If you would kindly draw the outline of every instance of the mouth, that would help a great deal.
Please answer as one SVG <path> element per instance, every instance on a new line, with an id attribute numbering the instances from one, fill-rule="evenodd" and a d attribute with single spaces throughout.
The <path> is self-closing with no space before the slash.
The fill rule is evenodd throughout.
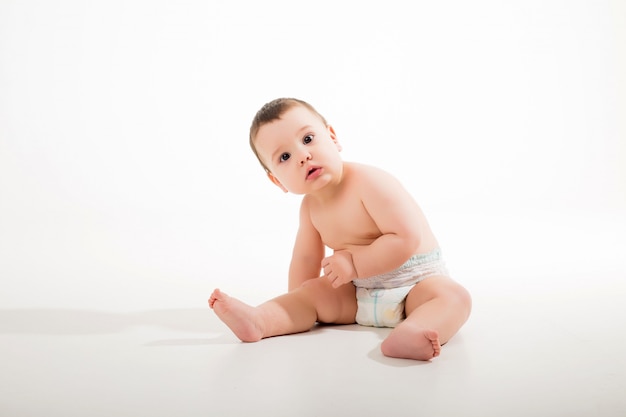
<path id="1" fill-rule="evenodd" d="M 311 167 L 307 173 L 306 178 L 308 180 L 317 178 L 321 173 L 322 172 L 322 168 L 318 167 Z"/>

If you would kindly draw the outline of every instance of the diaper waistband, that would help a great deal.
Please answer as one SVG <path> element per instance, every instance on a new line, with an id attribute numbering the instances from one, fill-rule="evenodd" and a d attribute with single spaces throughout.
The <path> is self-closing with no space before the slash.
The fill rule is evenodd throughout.
<path id="1" fill-rule="evenodd" d="M 442 256 L 440 248 L 437 248 L 430 252 L 418 254 L 414 255 L 410 258 L 402 265 L 397 269 L 401 271 L 405 269 L 424 264 L 441 260 Z"/>
<path id="2" fill-rule="evenodd" d="M 368 288 L 395 288 L 414 284 L 431 275 L 449 275 L 442 257 L 441 250 L 438 248 L 430 252 L 414 255 L 398 268 L 392 271 L 371 277 L 353 280 L 353 284 L 357 287 Z"/>

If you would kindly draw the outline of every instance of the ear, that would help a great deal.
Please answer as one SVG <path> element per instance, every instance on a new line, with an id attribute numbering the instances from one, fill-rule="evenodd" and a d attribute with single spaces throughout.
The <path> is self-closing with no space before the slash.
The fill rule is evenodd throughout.
<path id="1" fill-rule="evenodd" d="M 340 143 L 338 142 L 336 133 L 335 132 L 334 128 L 330 125 L 328 125 L 327 128 L 329 132 L 331 138 L 337 147 L 340 152 L 342 151 L 342 147 Z"/>
<path id="2" fill-rule="evenodd" d="M 268 171 L 267 174 L 268 178 L 277 186 L 284 192 L 287 193 L 288 191 L 282 184 L 272 173 Z"/>

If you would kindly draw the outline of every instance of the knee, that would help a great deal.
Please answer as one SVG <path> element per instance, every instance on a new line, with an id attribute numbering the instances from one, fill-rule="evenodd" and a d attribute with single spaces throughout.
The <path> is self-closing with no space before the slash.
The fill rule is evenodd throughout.
<path id="1" fill-rule="evenodd" d="M 472 299 L 468 290 L 456 282 L 451 280 L 441 281 L 441 285 L 433 285 L 426 301 L 430 299 L 439 299 L 450 305 L 455 311 L 464 312 L 466 318 L 469 317 L 472 306 Z M 436 282 L 432 282 L 432 284 L 437 284 Z"/>
<path id="2" fill-rule="evenodd" d="M 321 300 L 328 300 L 332 291 L 332 287 L 327 279 L 322 277 L 318 278 L 310 279 L 301 284 L 297 291 L 303 294 L 306 294 L 306 297 L 312 300 L 316 305 Z"/>
<path id="3" fill-rule="evenodd" d="M 318 277 L 320 278 L 315 278 L 309 279 L 303 282 L 300 286 L 300 288 L 305 289 L 309 291 L 316 291 L 323 290 L 326 286 L 330 284 L 327 279 L 322 278 L 324 277 Z"/>
<path id="4" fill-rule="evenodd" d="M 324 277 L 306 280 L 300 287 L 300 290 L 306 293 L 308 298 L 312 300 L 318 315 L 318 321 L 324 323 L 340 323 L 342 324 L 353 323 L 356 315 L 356 298 L 354 286 L 350 283 L 337 288 L 333 288 L 328 279 Z"/>
<path id="5" fill-rule="evenodd" d="M 320 278 L 309 279 L 301 284 L 300 289 L 301 290 L 306 292 L 317 298 L 328 300 L 332 300 L 337 297 L 342 298 L 345 294 L 350 292 L 355 293 L 354 285 L 350 284 L 346 284 L 338 288 L 333 288 L 329 280 L 325 277 L 318 277 Z"/>
<path id="6" fill-rule="evenodd" d="M 466 316 L 469 317 L 472 307 L 472 298 L 468 290 L 462 286 L 457 284 L 454 288 L 450 289 L 450 293 L 449 295 L 450 299 L 454 301 L 458 308 L 466 311 Z"/>

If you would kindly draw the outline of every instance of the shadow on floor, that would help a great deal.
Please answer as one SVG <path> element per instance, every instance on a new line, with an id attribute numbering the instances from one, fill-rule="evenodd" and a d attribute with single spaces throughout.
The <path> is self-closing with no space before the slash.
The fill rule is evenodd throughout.
<path id="1" fill-rule="evenodd" d="M 118 333 L 133 327 L 141 327 L 152 326 L 159 327 L 172 331 L 203 334 L 220 332 L 231 335 L 228 329 L 210 309 L 171 309 L 153 310 L 125 313 L 70 309 L 54 309 L 39 308 L 35 309 L 0 309 L 0 335 L 4 334 L 27 335 L 85 335 Z M 371 329 L 355 325 L 332 325 L 318 324 L 309 331 L 298 335 L 306 336 L 332 329 L 341 329 L 351 331 L 367 331 Z M 183 339 L 171 343 L 176 344 L 180 343 Z M 190 340 L 185 340 L 184 344 L 188 344 Z M 161 345 L 168 345 L 165 340 Z M 232 335 L 233 341 L 237 339 Z"/>
<path id="2" fill-rule="evenodd" d="M 139 312 L 125 313 L 105 312 L 82 310 L 60 309 L 0 309 L 0 334 L 72 335 L 81 334 L 104 334 L 117 333 L 134 326 L 156 326 L 176 331 L 196 333 L 205 333 L 218 330 L 223 331 L 224 327 L 214 313 L 208 309 L 182 309 L 152 310 Z"/>

